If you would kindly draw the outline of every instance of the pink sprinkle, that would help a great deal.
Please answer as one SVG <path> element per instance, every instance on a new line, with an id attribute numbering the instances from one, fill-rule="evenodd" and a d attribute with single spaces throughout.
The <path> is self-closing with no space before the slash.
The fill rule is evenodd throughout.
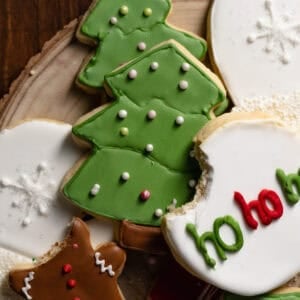
<path id="1" fill-rule="evenodd" d="M 141 192 L 140 195 L 141 200 L 146 201 L 151 197 L 151 194 L 149 190 L 145 190 Z"/>
<path id="2" fill-rule="evenodd" d="M 80 246 L 76 243 L 73 244 L 73 249 L 78 249 L 79 247 Z"/>

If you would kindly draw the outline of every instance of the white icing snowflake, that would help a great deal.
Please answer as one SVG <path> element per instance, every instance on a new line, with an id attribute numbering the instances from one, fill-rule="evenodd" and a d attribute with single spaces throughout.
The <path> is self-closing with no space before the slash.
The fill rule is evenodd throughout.
<path id="1" fill-rule="evenodd" d="M 20 195 L 20 197 L 12 202 L 12 207 L 20 209 L 24 211 L 24 217 L 22 221 L 23 226 L 28 226 L 31 222 L 31 217 L 32 211 L 36 211 L 39 215 L 44 216 L 48 214 L 49 206 L 53 199 L 57 191 L 55 182 L 49 178 L 49 171 L 48 167 L 46 163 L 40 163 L 36 168 L 33 174 L 21 174 L 15 183 L 8 178 L 0 178 L 0 192 L 4 189 L 10 189 L 13 194 Z"/>
<path id="2" fill-rule="evenodd" d="M 256 26 L 258 30 L 257 32 L 250 35 L 247 40 L 249 43 L 253 43 L 259 39 L 266 39 L 266 45 L 264 49 L 267 53 L 273 53 L 278 56 L 279 60 L 284 64 L 288 64 L 291 60 L 290 53 L 290 49 L 294 48 L 300 44 L 300 24 L 299 20 L 295 23 L 288 14 L 277 14 L 273 7 L 273 0 L 265 0 L 265 9 L 267 14 L 266 18 L 258 20 Z"/>

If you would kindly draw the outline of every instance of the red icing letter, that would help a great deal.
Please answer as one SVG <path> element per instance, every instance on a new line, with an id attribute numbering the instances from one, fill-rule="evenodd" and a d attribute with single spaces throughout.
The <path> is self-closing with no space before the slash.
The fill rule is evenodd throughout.
<path id="1" fill-rule="evenodd" d="M 251 229 L 257 229 L 258 223 L 254 218 L 252 214 L 252 210 L 256 210 L 257 213 L 262 224 L 269 225 L 273 220 L 281 217 L 283 213 L 283 207 L 280 199 L 278 195 L 273 191 L 264 189 L 260 193 L 257 200 L 252 201 L 247 204 L 243 196 L 239 192 L 235 192 L 234 199 L 241 209 L 246 222 Z M 270 209 L 267 204 L 267 200 L 273 205 L 273 209 Z"/>

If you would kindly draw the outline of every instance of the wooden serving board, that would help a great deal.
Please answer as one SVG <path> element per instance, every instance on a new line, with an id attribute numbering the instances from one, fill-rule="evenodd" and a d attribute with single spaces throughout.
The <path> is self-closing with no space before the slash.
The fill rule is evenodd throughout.
<path id="1" fill-rule="evenodd" d="M 86 95 L 74 86 L 74 80 L 84 58 L 90 53 L 91 49 L 75 40 L 74 35 L 79 20 L 74 20 L 61 31 L 56 34 L 51 40 L 44 45 L 42 52 L 31 59 L 17 80 L 12 84 L 9 94 L 0 101 L 0 109 L 2 108 L 0 120 L 0 128 L 6 127 L 28 118 L 48 118 L 73 123 L 82 115 L 101 103 L 100 97 L 93 97 Z M 203 36 L 205 35 L 206 19 L 208 8 L 211 0 L 173 0 L 173 10 L 169 18 L 169 22 L 179 27 L 197 34 Z"/>
<path id="2" fill-rule="evenodd" d="M 18 78 L 12 85 L 8 94 L 0 102 L 0 129 L 15 125 L 24 119 L 39 118 L 52 119 L 67 122 L 72 124 L 81 116 L 101 104 L 104 100 L 97 96 L 91 96 L 84 93 L 74 85 L 74 80 L 84 59 L 93 50 L 77 41 L 74 36 L 78 23 L 77 18 L 59 32 L 48 42 L 44 46 L 42 52 L 32 58 Z M 149 257 L 141 253 L 129 252 L 125 271 L 121 279 L 121 287 L 127 299 L 133 300 L 146 299 L 146 295 L 152 284 L 159 267 L 148 264 Z M 205 37 L 207 13 L 211 0 L 173 0 L 173 10 L 168 20 L 171 24 L 199 35 Z M 156 258 L 158 261 L 162 258 Z"/>

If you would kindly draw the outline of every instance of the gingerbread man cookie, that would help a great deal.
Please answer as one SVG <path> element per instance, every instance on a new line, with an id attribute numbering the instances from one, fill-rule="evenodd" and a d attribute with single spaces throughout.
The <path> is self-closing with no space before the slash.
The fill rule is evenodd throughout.
<path id="1" fill-rule="evenodd" d="M 212 6 L 209 22 L 209 38 L 212 45 L 211 50 L 215 67 L 223 78 L 226 86 L 236 105 L 252 105 L 253 101 L 262 103 L 275 102 L 275 106 L 281 100 L 288 103 L 300 105 L 300 93 L 298 75 L 300 64 L 300 8 L 298 0 L 243 0 L 239 1 L 231 0 L 215 0 Z"/>
<path id="2" fill-rule="evenodd" d="M 138 58 L 106 76 L 107 91 L 116 99 L 112 104 L 96 110 L 79 120 L 72 130 L 80 144 L 88 142 L 92 145 L 91 155 L 74 168 L 66 178 L 63 190 L 65 196 L 78 206 L 94 215 L 104 216 L 118 220 L 127 220 L 140 225 L 159 226 L 163 215 L 190 200 L 194 192 L 195 184 L 200 174 L 198 163 L 193 157 L 193 137 L 210 118 L 210 112 L 215 109 L 216 113 L 221 113 L 227 106 L 225 91 L 217 77 L 176 42 L 166 42 L 146 52 Z"/>
<path id="3" fill-rule="evenodd" d="M 167 24 L 165 20 L 171 8 L 170 0 L 116 0 L 112 1 L 108 0 L 94 0 L 94 1 L 81 23 L 77 32 L 77 36 L 82 42 L 98 46 L 96 53 L 86 62 L 77 79 L 77 83 L 87 91 L 96 90 L 102 87 L 104 82 L 104 76 L 112 71 L 119 66 L 140 55 L 145 51 L 160 43 L 170 39 L 176 40 L 188 49 L 192 54 L 198 58 L 202 58 L 206 52 L 206 42 L 202 39 L 189 33 L 181 31 Z"/>
<path id="4" fill-rule="evenodd" d="M 84 222 L 75 217 L 70 233 L 65 240 L 50 251 L 44 259 L 47 260 L 35 266 L 20 270 L 15 270 L 10 272 L 10 285 L 15 291 L 25 299 L 30 300 L 41 299 L 50 300 L 54 297 L 58 299 L 96 299 L 119 300 L 124 299 L 121 292 L 118 287 L 117 279 L 122 271 L 126 258 L 125 252 L 114 243 L 108 243 L 103 245 L 95 250 L 92 248 L 89 236 L 89 232 Z"/>
<path id="5" fill-rule="evenodd" d="M 263 294 L 281 286 L 296 274 L 300 268 L 299 254 L 300 242 L 298 231 L 300 224 L 300 210 L 299 206 L 300 194 L 300 177 L 298 172 L 300 164 L 300 134 L 291 131 L 276 120 L 259 113 L 232 113 L 220 117 L 210 122 L 197 136 L 197 157 L 204 170 L 194 201 L 165 217 L 163 224 L 163 231 L 167 241 L 176 259 L 191 273 L 220 288 L 240 295 L 247 296 Z"/>

